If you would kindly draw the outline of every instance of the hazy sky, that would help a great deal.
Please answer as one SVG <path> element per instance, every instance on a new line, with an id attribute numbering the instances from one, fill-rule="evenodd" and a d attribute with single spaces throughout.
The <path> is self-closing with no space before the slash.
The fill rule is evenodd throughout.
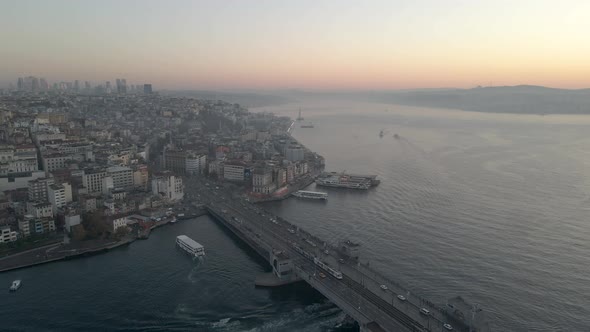
<path id="1" fill-rule="evenodd" d="M 317 0 L 269 1 L 230 0 L 192 1 L 125 1 L 121 0 L 75 1 L 50 0 L 46 1 L 0 0 L 0 83 L 15 82 L 18 76 L 35 75 L 52 81 L 77 79 L 98 82 L 123 77 L 132 82 L 152 82 L 156 88 L 265 88 L 321 88 L 390 89 L 424 87 L 471 87 L 477 85 L 537 84 L 558 87 L 590 87 L 590 1 L 500 0 L 487 1 L 467 0 L 350 1 L 346 0 L 322 1 Z"/>

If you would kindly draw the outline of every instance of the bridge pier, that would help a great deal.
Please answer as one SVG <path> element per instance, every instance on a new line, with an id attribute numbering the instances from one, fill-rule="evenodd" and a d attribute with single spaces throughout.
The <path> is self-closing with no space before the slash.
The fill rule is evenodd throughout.
<path id="1" fill-rule="evenodd" d="M 273 250 L 269 254 L 269 260 L 271 264 L 273 272 L 271 273 L 262 274 L 256 277 L 255 284 L 256 286 L 269 287 L 283 286 L 284 285 L 293 283 L 301 280 L 296 276 L 291 258 L 281 251 Z"/>

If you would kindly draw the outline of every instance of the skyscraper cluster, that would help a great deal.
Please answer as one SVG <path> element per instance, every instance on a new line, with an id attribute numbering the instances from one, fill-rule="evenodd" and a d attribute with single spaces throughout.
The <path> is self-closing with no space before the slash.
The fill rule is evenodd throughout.
<path id="1" fill-rule="evenodd" d="M 114 88 L 109 80 L 103 84 L 99 84 L 93 87 L 89 81 L 82 82 L 78 80 L 70 81 L 55 82 L 50 86 L 45 78 L 39 78 L 32 76 L 28 76 L 26 77 L 18 77 L 16 89 L 18 91 L 37 93 L 35 92 L 58 91 L 62 91 L 89 94 L 109 94 L 114 93 L 121 94 L 125 94 L 129 93 L 138 94 L 144 93 L 149 94 L 153 93 L 152 86 L 151 84 L 132 84 L 128 86 L 125 78 L 116 78 Z M 10 89 L 14 89 L 13 85 Z"/>
<path id="2" fill-rule="evenodd" d="M 121 79 L 117 78 L 116 81 L 116 83 L 117 93 L 122 94 L 128 93 L 127 92 L 127 86 L 126 79 Z"/>
<path id="3" fill-rule="evenodd" d="M 17 85 L 17 89 L 20 91 L 34 92 L 47 91 L 49 87 L 46 80 L 43 78 L 39 78 L 32 76 L 28 76 L 26 77 L 22 77 L 18 78 Z"/>

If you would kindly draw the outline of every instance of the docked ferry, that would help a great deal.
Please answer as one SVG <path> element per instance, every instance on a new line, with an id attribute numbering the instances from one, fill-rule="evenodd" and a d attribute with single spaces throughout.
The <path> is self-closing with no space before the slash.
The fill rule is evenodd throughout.
<path id="1" fill-rule="evenodd" d="M 315 181 L 317 185 L 323 186 L 344 188 L 353 189 L 359 189 L 366 190 L 373 186 L 379 185 L 380 181 L 376 179 L 377 175 L 357 175 L 353 174 L 330 172 L 324 172 Z"/>
<path id="2" fill-rule="evenodd" d="M 205 255 L 204 248 L 202 245 L 185 235 L 179 235 L 176 239 L 176 244 L 182 249 L 188 253 L 192 256 L 196 257 Z"/>
<path id="3" fill-rule="evenodd" d="M 309 191 L 300 190 L 294 193 L 293 192 L 293 196 L 301 198 L 317 199 L 322 200 L 327 200 L 328 197 L 328 193 L 323 192 L 319 192 Z"/>

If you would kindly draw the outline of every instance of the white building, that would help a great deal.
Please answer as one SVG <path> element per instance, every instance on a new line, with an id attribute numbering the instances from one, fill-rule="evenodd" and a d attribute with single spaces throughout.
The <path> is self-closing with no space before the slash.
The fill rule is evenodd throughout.
<path id="1" fill-rule="evenodd" d="M 226 163 L 224 166 L 223 173 L 223 177 L 225 180 L 232 181 L 238 181 L 243 182 L 244 180 L 245 167 L 243 165 L 235 164 L 230 164 Z"/>
<path id="2" fill-rule="evenodd" d="M 28 215 L 30 216 L 26 216 L 24 220 L 19 220 L 18 222 L 18 226 L 19 230 L 24 237 L 30 236 L 30 219 L 32 219 L 32 216 Z"/>
<path id="3" fill-rule="evenodd" d="M 88 189 L 88 193 L 103 193 L 103 178 L 107 176 L 107 173 L 103 171 L 92 171 L 89 173 L 84 174 L 82 178 L 83 182 L 83 186 Z"/>
<path id="4" fill-rule="evenodd" d="M 303 160 L 304 158 L 304 150 L 301 146 L 297 145 L 290 145 L 285 148 L 285 158 L 290 161 L 296 161 Z"/>
<path id="5" fill-rule="evenodd" d="M 55 154 L 43 155 L 42 156 L 43 169 L 47 172 L 51 172 L 55 170 L 67 168 L 67 161 L 72 159 L 71 155 L 67 155 L 59 153 L 53 153 Z"/>
<path id="6" fill-rule="evenodd" d="M 128 221 L 128 217 L 119 215 L 120 216 L 113 216 L 111 221 L 112 227 L 113 232 L 116 232 L 118 228 L 125 227 L 127 226 Z"/>
<path id="7" fill-rule="evenodd" d="M 48 199 L 48 189 L 50 185 L 54 184 L 54 178 L 41 178 L 37 179 L 28 181 L 28 197 L 30 201 L 44 201 Z"/>
<path id="8" fill-rule="evenodd" d="M 37 153 L 34 147 L 31 148 L 27 146 L 19 147 L 15 148 L 13 145 L 0 147 L 0 175 L 6 175 L 16 173 L 25 173 L 38 171 Z"/>
<path id="9" fill-rule="evenodd" d="M 53 218 L 53 211 L 52 204 L 48 202 L 27 202 L 27 214 L 31 215 L 34 218 Z"/>
<path id="10" fill-rule="evenodd" d="M 272 169 L 260 169 L 255 171 L 252 177 L 253 185 L 253 192 L 257 193 L 268 194 L 272 193 L 276 188 L 276 184 L 272 180 Z"/>
<path id="11" fill-rule="evenodd" d="M 155 195 L 162 195 L 167 199 L 171 201 L 181 200 L 184 194 L 183 191 L 183 185 L 182 178 L 174 176 L 171 172 L 164 172 L 154 176 L 152 180 L 152 193 Z"/>
<path id="12" fill-rule="evenodd" d="M 108 174 L 112 179 L 114 188 L 119 188 L 123 189 L 132 188 L 134 184 L 134 180 L 133 171 L 130 167 L 120 166 L 113 166 L 115 167 L 110 167 L 106 170 Z"/>
<path id="13" fill-rule="evenodd" d="M 191 153 L 186 155 L 185 163 L 186 173 L 191 175 L 196 174 L 202 174 L 204 171 L 206 166 L 206 162 L 207 160 L 206 155 L 202 154 L 195 154 Z"/>
<path id="14" fill-rule="evenodd" d="M 41 178 L 45 176 L 45 171 L 34 171 L 36 172 L 25 173 L 21 173 L 16 176 L 4 176 L 0 175 L 0 189 L 4 191 L 5 190 L 12 190 L 24 188 L 28 188 L 28 181 L 36 179 Z"/>
<path id="15" fill-rule="evenodd" d="M 107 194 L 114 188 L 113 178 L 109 176 L 106 176 L 102 178 L 102 194 L 106 195 Z"/>
<path id="16" fill-rule="evenodd" d="M 8 226 L 3 226 L 1 227 L 0 228 L 0 243 L 2 243 L 13 242 L 17 240 L 17 232 L 15 231 L 11 231 L 10 227 Z"/>
<path id="17" fill-rule="evenodd" d="M 71 232 L 71 228 L 81 223 L 81 219 L 79 214 L 67 214 L 69 215 L 65 215 L 65 227 L 68 232 Z"/>
<path id="18" fill-rule="evenodd" d="M 48 199 L 51 204 L 53 209 L 53 213 L 56 214 L 58 209 L 66 205 L 67 203 L 72 201 L 72 193 L 70 184 L 66 183 L 60 184 L 54 184 L 49 186 L 48 195 Z"/>

